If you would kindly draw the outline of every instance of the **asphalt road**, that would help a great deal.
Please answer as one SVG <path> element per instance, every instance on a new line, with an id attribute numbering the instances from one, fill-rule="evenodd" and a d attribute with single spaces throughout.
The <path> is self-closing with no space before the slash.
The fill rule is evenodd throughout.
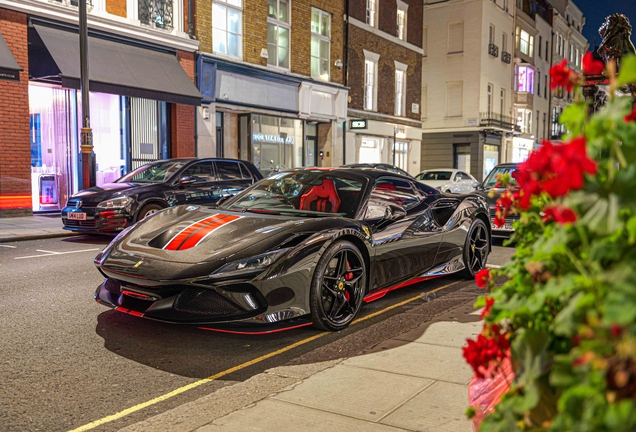
<path id="1" fill-rule="evenodd" d="M 391 307 L 428 291 L 451 284 L 436 294 L 459 289 L 472 283 L 451 277 L 438 279 L 398 290 L 363 308 L 361 316 L 386 311 L 340 332 L 322 337 L 263 360 L 263 356 L 320 333 L 310 328 L 263 336 L 251 336 L 213 333 L 190 327 L 164 324 L 138 318 L 105 308 L 93 301 L 93 293 L 102 278 L 91 261 L 110 239 L 97 237 L 74 237 L 0 244 L 0 431 L 62 431 L 74 429 L 169 393 L 176 389 L 257 359 L 256 363 L 225 376 L 94 428 L 98 431 L 113 431 L 155 415 L 237 381 L 242 381 L 269 368 L 292 361 L 319 347 L 323 347 L 426 302 L 424 296 L 398 307 Z M 512 254 L 514 249 L 495 246 L 489 264 L 502 265 Z M 366 338 L 357 342 L 354 336 L 348 350 L 363 350 L 370 344 L 380 342 Z"/>

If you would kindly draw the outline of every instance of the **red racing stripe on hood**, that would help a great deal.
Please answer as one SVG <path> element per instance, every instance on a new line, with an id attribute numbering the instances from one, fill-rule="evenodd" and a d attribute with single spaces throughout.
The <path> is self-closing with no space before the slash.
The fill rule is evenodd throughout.
<path id="1" fill-rule="evenodd" d="M 197 246 L 200 242 L 214 231 L 219 228 L 240 218 L 242 216 L 227 215 L 223 215 L 222 217 L 200 229 L 190 236 L 182 245 L 178 247 L 178 250 L 183 250 L 191 248 Z"/>
<path id="2" fill-rule="evenodd" d="M 176 234 L 163 248 L 165 250 L 178 250 L 180 245 L 190 236 L 198 230 L 220 219 L 223 215 L 215 214 L 205 218 L 188 226 Z"/>

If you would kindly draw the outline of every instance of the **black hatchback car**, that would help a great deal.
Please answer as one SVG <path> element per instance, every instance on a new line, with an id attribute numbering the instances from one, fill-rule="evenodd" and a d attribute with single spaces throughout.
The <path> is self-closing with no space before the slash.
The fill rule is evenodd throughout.
<path id="1" fill-rule="evenodd" d="M 135 169 L 114 182 L 83 190 L 71 196 L 61 213 L 64 229 L 81 232 L 94 233 L 112 233 L 120 231 L 149 215 L 167 207 L 185 204 L 201 205 L 214 203 L 225 197 L 231 196 L 263 178 L 262 174 L 250 163 L 243 160 L 182 158 L 157 161 Z"/>
<path id="2" fill-rule="evenodd" d="M 490 216 L 492 227 L 492 238 L 509 238 L 514 231 L 513 223 L 520 218 L 517 214 L 508 215 L 505 219 L 504 226 L 498 227 L 494 225 L 494 221 L 496 214 L 496 203 L 499 198 L 506 188 L 495 188 L 497 181 L 497 175 L 512 174 L 520 163 L 504 163 L 498 165 L 493 168 L 478 189 L 477 193 L 483 196 L 488 202 L 490 209 Z M 493 196 L 489 196 L 492 190 Z M 513 187 L 517 184 L 513 182 Z"/>

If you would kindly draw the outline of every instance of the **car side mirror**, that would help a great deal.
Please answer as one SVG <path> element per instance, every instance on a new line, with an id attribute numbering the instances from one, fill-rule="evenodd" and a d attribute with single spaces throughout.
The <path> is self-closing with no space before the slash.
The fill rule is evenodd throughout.
<path id="1" fill-rule="evenodd" d="M 179 185 L 186 185 L 190 184 L 195 183 L 196 180 L 195 177 L 191 176 L 183 176 L 179 181 Z"/>
<path id="2" fill-rule="evenodd" d="M 472 182 L 471 186 L 476 189 L 480 190 L 483 189 L 481 183 L 476 181 L 474 182 Z"/>
<path id="3" fill-rule="evenodd" d="M 398 221 L 406 217 L 407 213 L 401 206 L 393 205 L 395 204 L 391 204 L 385 209 L 384 221 L 393 222 Z"/>

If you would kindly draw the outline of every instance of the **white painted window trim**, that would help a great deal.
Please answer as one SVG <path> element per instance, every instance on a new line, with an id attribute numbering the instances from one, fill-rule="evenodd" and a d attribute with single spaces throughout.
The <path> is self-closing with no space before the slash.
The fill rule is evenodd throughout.
<path id="1" fill-rule="evenodd" d="M 329 82 L 331 78 L 331 31 L 333 23 L 333 15 L 321 9 L 314 7 L 311 8 L 312 16 L 315 9 L 319 13 L 322 21 L 322 16 L 324 15 L 329 17 L 329 36 L 325 36 L 318 33 L 311 32 L 311 36 L 312 40 L 315 36 L 319 40 L 327 41 L 329 44 L 328 72 L 328 77 L 326 81 L 323 80 L 318 76 L 311 74 L 312 78 L 314 78 L 324 82 Z M 312 55 L 310 49 L 310 75 L 311 73 L 311 59 Z M 319 55 L 319 61 L 320 59 L 320 53 Z M 311 20 L 310 25 L 311 27 Z"/>
<path id="2" fill-rule="evenodd" d="M 377 111 L 377 105 L 378 99 L 377 95 L 378 91 L 378 66 L 380 55 L 363 49 L 363 51 L 365 58 L 365 78 L 363 83 L 366 87 L 366 62 L 369 61 L 374 64 L 374 71 L 373 96 L 372 107 L 370 111 Z M 366 107 L 363 96 L 363 110 L 369 111 Z M 366 89 L 365 87 L 364 92 L 366 95 Z"/>
<path id="3" fill-rule="evenodd" d="M 376 29 L 378 28 L 379 20 L 379 8 L 378 8 L 380 0 L 374 0 L 373 19 L 373 23 L 371 24 L 366 23 L 366 19 L 367 19 L 366 15 L 369 10 L 368 5 L 368 0 L 365 0 L 365 21 L 363 22 L 366 26 L 367 25 Z"/>
<path id="4" fill-rule="evenodd" d="M 398 12 L 400 10 L 404 11 L 404 25 L 403 34 L 404 38 L 402 39 L 398 37 L 398 39 L 399 39 L 403 41 L 407 41 L 408 37 L 408 32 L 407 34 L 408 28 L 408 4 L 401 0 L 396 0 Z M 396 20 L 396 38 L 397 36 L 397 19 Z M 396 16 L 397 18 L 397 13 L 396 12 Z"/>
<path id="5" fill-rule="evenodd" d="M 244 0 L 241 1 L 241 6 L 239 7 L 231 4 L 226 0 L 212 0 L 212 7 L 211 11 L 212 17 L 211 25 L 212 39 L 212 52 L 220 57 L 226 58 L 232 60 L 243 60 L 244 36 L 244 21 L 243 23 L 244 15 Z M 214 51 L 214 30 L 213 17 L 214 3 L 217 3 L 226 7 L 232 9 L 241 13 L 241 27 L 239 56 L 235 56 L 228 53 L 225 53 Z M 225 31 L 226 35 L 226 48 L 228 47 L 227 36 L 230 32 L 226 29 Z M 226 12 L 226 28 L 227 26 L 227 10 Z"/>
<path id="6" fill-rule="evenodd" d="M 276 51 L 277 60 L 276 65 L 266 65 L 270 68 L 283 71 L 290 71 L 292 62 L 291 56 L 292 52 L 292 0 L 288 0 L 288 22 L 283 22 L 276 18 L 267 17 L 267 24 L 273 24 L 285 28 L 289 29 L 289 44 L 288 49 L 289 67 L 283 67 L 278 65 L 278 32 L 277 35 Z M 278 7 L 280 4 L 280 0 L 277 0 Z"/>

